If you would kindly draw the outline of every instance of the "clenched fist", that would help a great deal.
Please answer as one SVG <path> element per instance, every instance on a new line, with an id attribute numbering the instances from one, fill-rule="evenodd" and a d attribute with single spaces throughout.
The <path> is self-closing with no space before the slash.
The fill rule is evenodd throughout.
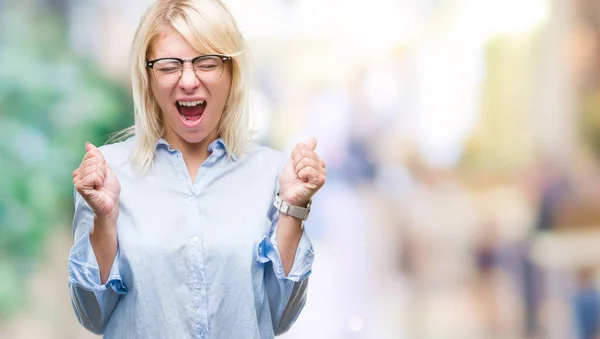
<path id="1" fill-rule="evenodd" d="M 95 146 L 88 142 L 86 145 L 86 153 L 81 164 L 77 169 L 73 171 L 73 182 L 76 189 L 89 205 L 97 218 L 117 218 L 119 210 L 119 198 L 121 187 L 116 175 L 112 172 L 99 149 Z"/>
<path id="2" fill-rule="evenodd" d="M 283 200 L 290 204 L 298 206 L 305 206 L 315 193 L 324 185 L 326 178 L 326 164 L 315 152 L 317 142 L 315 138 L 311 138 L 305 142 L 297 144 L 293 150 L 290 158 L 283 169 L 279 179 L 281 195 Z"/>

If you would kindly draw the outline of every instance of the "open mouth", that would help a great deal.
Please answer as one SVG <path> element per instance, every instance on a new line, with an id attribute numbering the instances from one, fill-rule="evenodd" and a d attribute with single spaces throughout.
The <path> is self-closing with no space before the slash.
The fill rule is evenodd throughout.
<path id="1" fill-rule="evenodd" d="M 202 117 L 206 107 L 207 103 L 205 100 L 197 100 L 195 101 L 177 101 L 176 104 L 179 113 L 183 121 L 192 124 L 199 121 Z"/>

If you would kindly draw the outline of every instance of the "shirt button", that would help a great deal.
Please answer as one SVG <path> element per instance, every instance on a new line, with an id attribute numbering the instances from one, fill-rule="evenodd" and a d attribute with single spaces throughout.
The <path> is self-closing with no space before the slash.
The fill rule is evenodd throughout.
<path id="1" fill-rule="evenodd" d="M 198 236 L 194 236 L 191 238 L 191 242 L 194 243 L 198 243 L 199 239 L 199 238 Z"/>

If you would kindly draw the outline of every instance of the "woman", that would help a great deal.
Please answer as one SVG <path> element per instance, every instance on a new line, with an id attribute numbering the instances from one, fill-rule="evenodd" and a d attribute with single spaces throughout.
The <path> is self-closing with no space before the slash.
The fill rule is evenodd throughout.
<path id="1" fill-rule="evenodd" d="M 132 44 L 132 78 L 135 109 L 135 123 L 127 140 L 98 148 L 88 143 L 82 163 L 72 174 L 75 187 L 74 244 L 69 255 L 69 281 L 73 306 L 79 321 L 88 329 L 107 338 L 229 338 L 233 339 L 270 338 L 287 330 L 294 322 L 304 305 L 308 278 L 313 260 L 313 249 L 303 230 L 302 221 L 308 217 L 311 197 L 325 182 L 325 164 L 315 152 L 316 140 L 299 143 L 288 157 L 282 157 L 278 152 L 249 142 L 246 107 L 248 83 L 244 40 L 226 7 L 218 0 L 161 0 L 152 5 L 142 20 Z"/>

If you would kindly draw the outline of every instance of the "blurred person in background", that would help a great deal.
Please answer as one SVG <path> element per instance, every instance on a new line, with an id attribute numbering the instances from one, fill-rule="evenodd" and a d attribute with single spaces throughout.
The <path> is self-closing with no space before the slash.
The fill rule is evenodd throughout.
<path id="1" fill-rule="evenodd" d="M 247 117 L 248 63 L 245 42 L 226 6 L 220 0 L 160 0 L 152 5 L 140 23 L 132 47 L 132 77 L 136 124 L 122 134 L 124 141 L 97 148 L 88 142 L 82 164 L 72 173 L 75 187 L 74 243 L 69 256 L 69 280 L 73 307 L 80 323 L 90 331 L 111 338 L 271 338 L 286 331 L 295 322 L 305 303 L 308 279 L 314 256 L 312 246 L 304 231 L 303 221 L 307 219 L 312 197 L 325 184 L 325 162 L 315 153 L 316 138 L 297 144 L 290 157 L 250 142 Z"/>
<path id="2" fill-rule="evenodd" d="M 589 267 L 578 270 L 576 279 L 578 287 L 574 294 L 572 302 L 574 311 L 575 324 L 577 333 L 577 339 L 598 339 L 600 336 L 600 293 L 594 284 L 595 269 Z"/>
<path id="3" fill-rule="evenodd" d="M 566 168 L 562 167 L 559 162 L 553 160 L 549 157 L 543 157 L 538 165 L 537 182 L 539 194 L 539 205 L 534 226 L 525 239 L 526 253 L 530 249 L 537 235 L 554 230 L 560 223 L 558 219 L 558 211 L 563 203 L 573 190 L 568 179 Z M 543 311 L 543 303 L 547 296 L 548 271 L 536 263 L 528 256 L 523 256 L 523 297 L 525 309 L 525 330 L 528 338 L 543 337 L 545 329 L 540 318 Z"/>

